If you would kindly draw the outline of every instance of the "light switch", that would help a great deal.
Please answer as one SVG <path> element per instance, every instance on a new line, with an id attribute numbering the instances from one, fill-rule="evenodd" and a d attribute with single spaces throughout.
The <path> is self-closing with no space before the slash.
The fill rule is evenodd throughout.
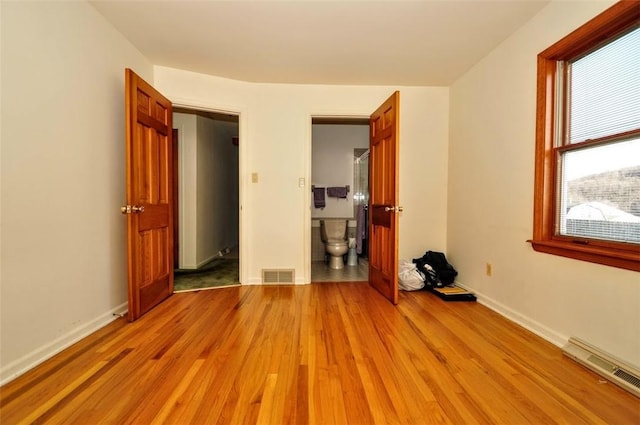
<path id="1" fill-rule="evenodd" d="M 251 176 L 251 179 L 252 183 L 257 183 L 258 181 L 258 174 L 257 172 L 253 172 Z"/>
<path id="2" fill-rule="evenodd" d="M 298 183 L 299 187 L 302 188 L 305 186 L 305 179 L 306 178 L 303 177 L 299 178 Z"/>

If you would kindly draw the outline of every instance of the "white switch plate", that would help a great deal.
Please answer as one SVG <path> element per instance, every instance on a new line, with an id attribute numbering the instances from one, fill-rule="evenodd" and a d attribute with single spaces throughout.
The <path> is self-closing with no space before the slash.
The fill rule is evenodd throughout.
<path id="1" fill-rule="evenodd" d="M 300 179 L 299 177 L 298 184 L 301 189 L 302 188 L 305 186 L 305 178 L 301 177 Z"/>

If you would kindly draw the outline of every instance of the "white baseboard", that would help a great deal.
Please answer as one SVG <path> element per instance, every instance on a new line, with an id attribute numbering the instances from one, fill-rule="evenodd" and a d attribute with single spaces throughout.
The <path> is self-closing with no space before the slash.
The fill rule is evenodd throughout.
<path id="1" fill-rule="evenodd" d="M 9 382 L 57 354 L 116 319 L 118 315 L 127 309 L 127 303 L 124 303 L 88 322 L 75 328 L 53 341 L 45 345 L 0 368 L 0 386 Z"/>
<path id="2" fill-rule="evenodd" d="M 181 264 L 179 267 L 180 270 L 198 270 L 213 260 L 217 258 L 222 258 L 216 253 L 203 260 L 199 262 L 195 265 L 185 265 Z"/>
<path id="3" fill-rule="evenodd" d="M 205 265 L 212 261 L 212 260 L 216 258 L 220 258 L 221 257 L 217 254 L 215 254 L 204 260 L 199 262 L 196 267 L 196 269 L 200 269 L 201 268 Z"/>
<path id="4" fill-rule="evenodd" d="M 549 342 L 561 348 L 567 344 L 569 337 L 561 334 L 522 314 L 513 310 L 501 303 L 470 287 L 456 281 L 455 284 L 475 294 L 479 303 L 494 311 L 530 331 Z"/>

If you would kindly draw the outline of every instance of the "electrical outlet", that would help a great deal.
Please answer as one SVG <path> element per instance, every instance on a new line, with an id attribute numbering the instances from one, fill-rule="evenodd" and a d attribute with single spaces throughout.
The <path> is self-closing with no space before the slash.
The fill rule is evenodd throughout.
<path id="1" fill-rule="evenodd" d="M 490 277 L 492 276 L 492 264 L 490 263 L 486 263 L 486 275 Z"/>

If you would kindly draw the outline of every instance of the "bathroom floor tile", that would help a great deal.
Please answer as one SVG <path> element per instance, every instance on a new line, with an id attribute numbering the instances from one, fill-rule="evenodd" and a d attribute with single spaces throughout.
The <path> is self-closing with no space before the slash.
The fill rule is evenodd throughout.
<path id="1" fill-rule="evenodd" d="M 357 266 L 349 266 L 345 264 L 344 268 L 336 270 L 329 268 L 328 264 L 327 264 L 322 261 L 313 261 L 311 264 L 311 283 L 322 282 L 343 282 L 364 281 L 368 281 L 368 260 L 359 258 Z"/>

